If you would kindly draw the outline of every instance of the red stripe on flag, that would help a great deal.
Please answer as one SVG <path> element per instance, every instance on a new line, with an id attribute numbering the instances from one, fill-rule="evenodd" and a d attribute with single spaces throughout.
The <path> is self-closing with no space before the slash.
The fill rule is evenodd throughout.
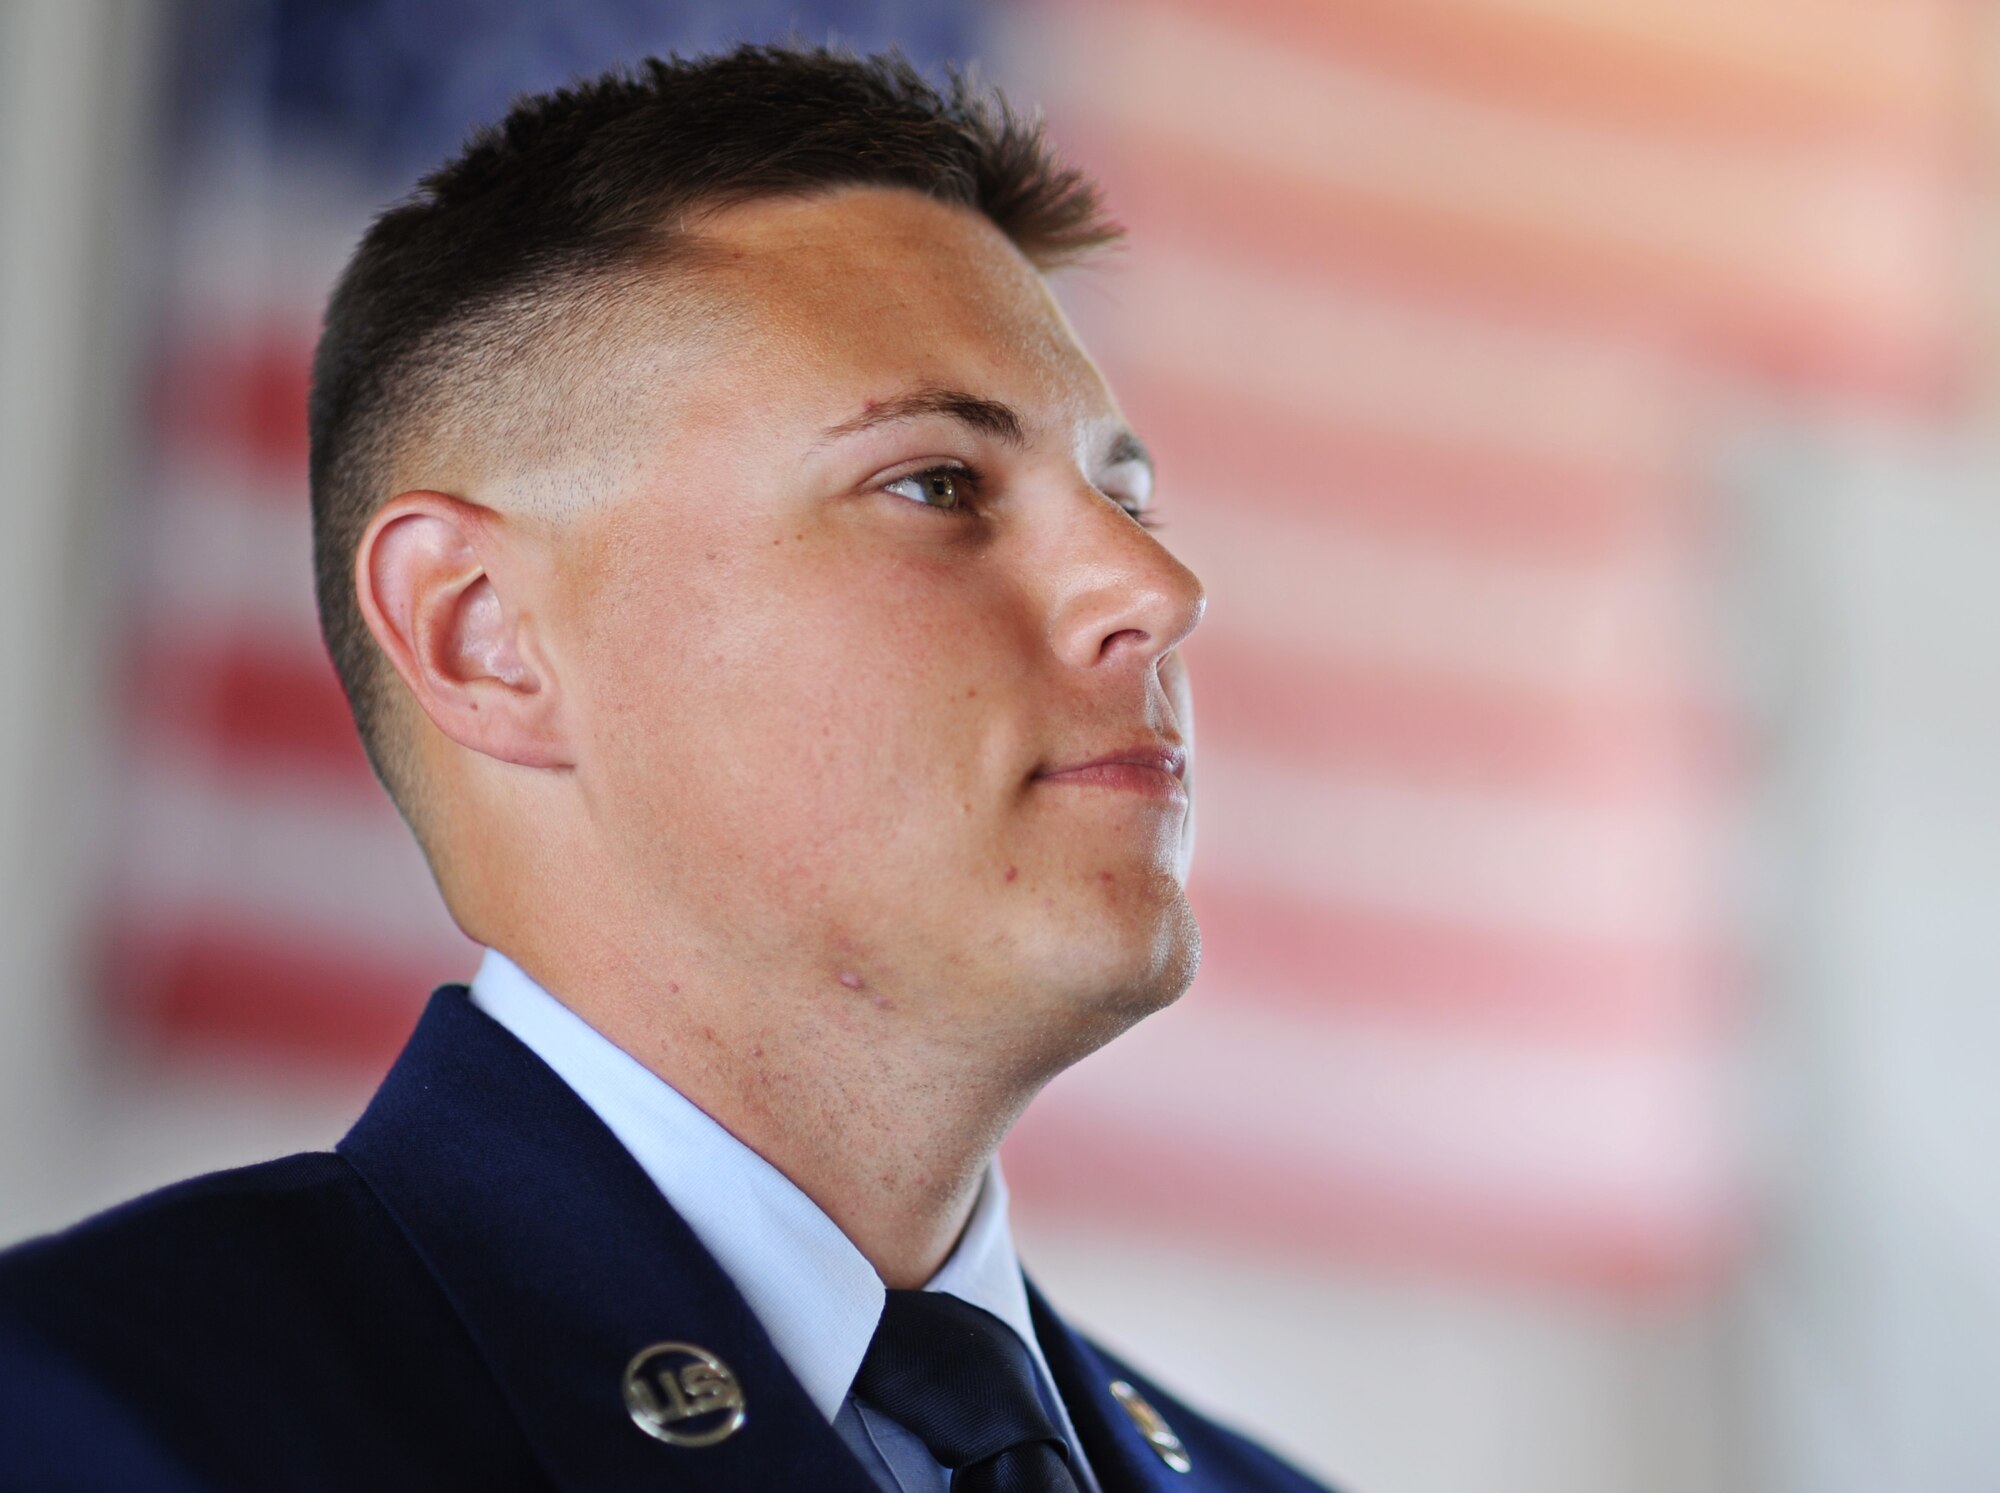
<path id="1" fill-rule="evenodd" d="M 1215 386 L 1195 387 L 1120 357 L 1114 328 L 1106 338 L 1103 361 L 1128 414 L 1161 464 L 1161 514 L 1171 543 L 1176 503 L 1187 501 L 1223 514 L 1236 508 L 1267 515 L 1354 521 L 1372 532 L 1427 540 L 1495 556 L 1588 561 L 1637 545 L 1662 545 L 1687 535 L 1697 511 L 1671 473 L 1589 471 L 1569 462 L 1452 448 L 1326 415 L 1311 425 Z"/>
<path id="2" fill-rule="evenodd" d="M 147 1040 L 277 1055 L 345 1069 L 385 1071 L 405 1042 L 429 993 L 438 985 L 468 975 L 470 966 L 453 967 L 448 960 L 383 959 L 369 952 L 364 931 L 350 945 L 326 946 L 241 925 L 159 928 L 116 922 L 105 935 L 103 985 L 114 1017 L 146 1034 Z"/>
<path id="3" fill-rule="evenodd" d="M 1198 989 L 1215 1002 L 1247 1001 L 1298 1016 L 1305 1038 L 1312 1018 L 1366 1010 L 1418 1030 L 1533 1038 L 1561 1045 L 1609 1040 L 1655 1040 L 1676 1044 L 1724 1030 L 1736 1017 L 1734 993 L 1744 987 L 1740 958 L 1724 947 L 1695 948 L 1622 945 L 1466 928 L 1375 910 L 1311 902 L 1202 877 L 1198 871 L 1190 894 L 1204 937 Z"/>
<path id="4" fill-rule="evenodd" d="M 1346 664 L 1321 650 L 1244 644 L 1221 631 L 1197 635 L 1186 644 L 1199 754 L 1298 762 L 1321 772 L 1383 781 L 1543 798 L 1579 806 L 1684 799 L 1696 807 L 1712 802 L 1736 780 L 1739 770 L 1734 741 L 1718 713 L 1694 701 L 1563 700 L 1465 683 L 1441 685 L 1383 668 Z"/>
<path id="5" fill-rule="evenodd" d="M 1288 50 L 1366 65 L 1464 97 L 1483 98 L 1528 112 L 1576 118 L 1601 129 L 1634 129 L 1723 144 L 1808 138 L 1925 147 L 1952 126 L 1970 124 L 1952 40 L 1971 46 L 1974 38 L 1958 7 L 1912 0 L 1893 7 L 1823 7 L 1817 17 L 1822 35 L 1801 37 L 1796 26 L 1771 28 L 1769 50 L 1729 46 L 1715 26 L 1662 7 L 1662 23 L 1649 31 L 1643 17 L 1600 6 L 1596 26 L 1563 15 L 1431 0 L 1148 0 L 1224 23 Z M 1144 25 L 1140 6 L 1097 0 L 1093 8 L 1114 13 L 1114 25 Z M 1900 46 L 1881 47 L 1883 23 L 1924 27 L 1893 36 Z M 1040 29 L 1060 31 L 1060 8 L 1050 7 Z"/>
<path id="6" fill-rule="evenodd" d="M 1573 1212 L 1495 1206 L 1491 1200 L 1459 1198 L 1437 1189 L 1400 1188 L 1377 1177 L 1269 1161 L 1234 1145 L 1205 1146 L 1182 1137 L 1168 1147 L 1141 1121 L 1108 1117 L 1085 1107 L 1046 1102 L 1030 1109 L 1003 1150 L 1007 1175 L 1025 1218 L 1044 1211 L 1070 1226 L 1096 1219 L 1124 1234 L 1151 1224 L 1164 1235 L 1206 1242 L 1240 1259 L 1245 1249 L 1324 1267 L 1330 1258 L 1364 1263 L 1372 1270 L 1414 1275 L 1445 1274 L 1586 1289 L 1653 1302 L 1707 1295 L 1727 1281 L 1747 1242 L 1750 1221 L 1743 1203 L 1720 1199 L 1709 1213 L 1639 1214 L 1585 1201 Z"/>
<path id="7" fill-rule="evenodd" d="M 163 446 L 192 445 L 218 454 L 272 480 L 272 494 L 291 505 L 306 486 L 309 454 L 307 406 L 315 334 L 289 323 L 211 336 L 193 336 L 172 344 L 153 372 L 152 409 L 154 427 Z"/>
<path id="8" fill-rule="evenodd" d="M 1154 143 L 1084 116 L 1065 131 L 1073 149 L 1096 164 L 1113 202 L 1141 245 L 1187 244 L 1241 268 L 1372 285 L 1393 296 L 1460 308 L 1468 317 L 1526 321 L 1553 327 L 1612 326 L 1686 348 L 1723 367 L 1788 383 L 1866 395 L 1921 409 L 1933 408 L 1961 393 L 1971 348 L 1940 310 L 1935 337 L 1899 317 L 1797 295 L 1744 267 L 1703 267 L 1643 246 L 1579 241 L 1538 225 L 1498 223 L 1427 204 L 1342 189 L 1181 143 L 1164 155 Z M 1949 264 L 1912 266 L 1911 275 L 1945 285 Z"/>
<path id="9" fill-rule="evenodd" d="M 127 664 L 135 727 L 142 737 L 160 731 L 202 745 L 211 756 L 227 764 L 298 767 L 325 775 L 330 787 L 378 793 L 339 684 L 323 652 L 241 634 L 213 640 L 176 640 L 158 630 L 139 640 Z"/>

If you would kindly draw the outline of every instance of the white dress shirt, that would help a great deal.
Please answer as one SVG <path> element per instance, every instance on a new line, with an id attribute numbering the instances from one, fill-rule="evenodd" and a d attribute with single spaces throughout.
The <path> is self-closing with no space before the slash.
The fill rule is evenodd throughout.
<path id="1" fill-rule="evenodd" d="M 784 1175 L 667 1083 L 576 1015 L 505 956 L 488 949 L 471 987 L 471 1001 L 537 1054 L 614 1133 L 733 1281 L 808 1396 L 889 1493 L 946 1493 L 950 1476 L 912 1433 L 849 1393 L 883 1310 L 886 1288 L 871 1265 L 826 1213 Z M 1037 1366 L 1043 1398 L 1069 1444 L 1079 1486 L 1089 1493 L 1096 1488 L 1035 1334 L 1009 1226 L 1007 1188 L 996 1159 L 987 1171 L 973 1214 L 952 1254 L 924 1289 L 945 1291 L 996 1316 L 1022 1339 Z"/>

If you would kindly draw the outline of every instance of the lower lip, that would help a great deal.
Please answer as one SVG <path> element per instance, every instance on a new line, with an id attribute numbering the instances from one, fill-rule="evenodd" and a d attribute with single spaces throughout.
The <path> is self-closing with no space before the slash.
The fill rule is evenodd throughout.
<path id="1" fill-rule="evenodd" d="M 1178 777 L 1161 769 L 1130 763 L 1105 763 L 1042 776 L 1037 780 L 1049 783 L 1104 788 L 1133 793 L 1167 803 L 1184 804 L 1187 800 L 1186 790 Z"/>

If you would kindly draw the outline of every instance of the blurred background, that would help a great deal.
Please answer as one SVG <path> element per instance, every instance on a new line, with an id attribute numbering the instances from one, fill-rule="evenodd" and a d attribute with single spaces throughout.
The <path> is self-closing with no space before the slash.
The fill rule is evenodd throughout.
<path id="1" fill-rule="evenodd" d="M 1355 1493 L 1940 1493 L 2000 1487 L 2000 1092 L 1987 1073 L 2000 1048 L 2000 259 L 1995 257 L 2000 18 L 1977 0 L 1076 0 L 1038 4 L 574 0 L 0 0 L 0 1243 L 181 1175 L 336 1140 L 388 1065 L 430 989 L 475 967 L 355 743 L 310 607 L 303 398 L 321 302 L 367 219 L 511 98 L 641 54 L 795 35 L 979 64 L 1105 181 L 1131 246 L 1063 288 L 1074 318 L 1162 464 L 1164 536 L 1208 581 L 1211 617 L 1188 650 L 1200 701 L 1203 973 L 1187 1000 L 1058 1081 L 1007 1147 L 1025 1259 L 1060 1305 L 1200 1402 Z"/>

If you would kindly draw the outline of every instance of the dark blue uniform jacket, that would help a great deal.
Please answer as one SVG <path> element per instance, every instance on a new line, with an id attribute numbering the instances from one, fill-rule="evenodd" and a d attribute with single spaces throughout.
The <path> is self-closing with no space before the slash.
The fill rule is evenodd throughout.
<path id="1" fill-rule="evenodd" d="M 0 1490 L 140 1493 L 221 1490 L 631 1493 L 879 1493 L 793 1379 L 730 1281 L 611 1133 L 537 1056 L 449 985 L 438 992 L 372 1105 L 334 1152 L 297 1156 L 182 1183 L 0 1256 Z M 1068 1328 L 1030 1286 L 1037 1334 L 1104 1493 L 1311 1493 L 1318 1485 L 1197 1415 Z M 699 1344 L 734 1370 L 747 1410 L 742 1428 L 712 1447 L 680 1447 L 645 1435 L 626 1410 L 622 1378 L 636 1352 L 662 1340 Z M 1107 1388 L 1126 1379 L 1165 1416 L 1188 1450 L 1189 1472 L 1170 1469 Z"/>

